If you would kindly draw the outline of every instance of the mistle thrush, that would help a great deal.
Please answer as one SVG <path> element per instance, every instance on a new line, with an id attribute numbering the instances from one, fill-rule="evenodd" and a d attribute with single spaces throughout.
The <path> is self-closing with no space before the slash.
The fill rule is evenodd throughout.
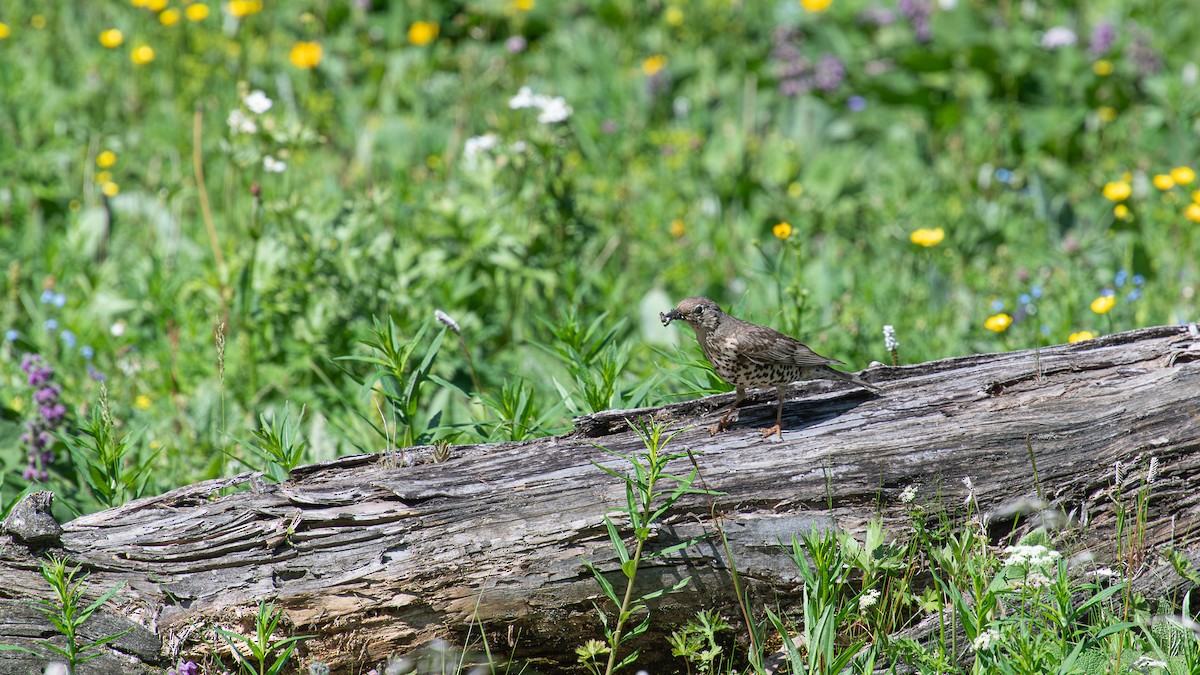
<path id="1" fill-rule="evenodd" d="M 734 404 L 715 427 L 709 429 L 712 435 L 727 428 L 730 417 L 744 397 L 746 388 L 776 387 L 778 396 L 776 425 L 762 432 L 764 438 L 781 433 L 783 385 L 796 381 L 814 379 L 832 379 L 846 381 L 876 392 L 880 390 L 855 375 L 832 369 L 829 364 L 845 365 L 841 361 L 820 355 L 802 343 L 771 328 L 743 321 L 727 314 L 713 301 L 704 297 L 690 297 L 680 302 L 677 307 L 666 313 L 660 313 L 660 319 L 665 327 L 673 320 L 683 320 L 693 328 L 703 352 L 719 376 L 737 388 Z"/>

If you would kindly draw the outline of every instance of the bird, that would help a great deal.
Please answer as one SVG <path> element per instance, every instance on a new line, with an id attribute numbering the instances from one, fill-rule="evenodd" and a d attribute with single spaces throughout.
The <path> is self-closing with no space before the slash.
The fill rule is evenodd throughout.
<path id="1" fill-rule="evenodd" d="M 713 435 L 728 428 L 731 416 L 745 396 L 746 388 L 773 387 L 777 388 L 778 399 L 776 425 L 763 431 L 763 439 L 777 433 L 782 438 L 783 385 L 800 380 L 829 379 L 845 381 L 878 393 L 880 389 L 855 375 L 833 369 L 830 365 L 845 365 L 842 361 L 820 355 L 797 340 L 771 328 L 742 320 L 725 313 L 715 301 L 705 297 L 688 297 L 668 312 L 660 312 L 659 317 L 665 327 L 675 320 L 682 320 L 693 328 L 704 355 L 721 378 L 737 388 L 734 403 L 718 424 L 708 430 Z"/>

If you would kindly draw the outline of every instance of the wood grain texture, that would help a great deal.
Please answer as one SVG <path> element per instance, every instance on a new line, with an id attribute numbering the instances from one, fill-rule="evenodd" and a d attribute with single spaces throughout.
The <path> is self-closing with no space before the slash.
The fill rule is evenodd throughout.
<path id="1" fill-rule="evenodd" d="M 96 591 L 127 582 L 108 613 L 123 615 L 164 640 L 161 661 L 217 647 L 210 626 L 238 627 L 261 599 L 277 599 L 296 633 L 318 635 L 305 647 L 341 672 L 359 672 L 439 636 L 457 640 L 477 616 L 502 647 L 510 628 L 519 629 L 518 655 L 572 663 L 574 646 L 600 634 L 591 605 L 600 591 L 581 561 L 591 560 L 615 578 L 620 574 L 601 519 L 624 501 L 623 487 L 591 464 L 625 468 L 593 443 L 627 454 L 642 447 L 625 422 L 643 416 L 688 427 L 670 447 L 693 452 L 708 487 L 726 494 L 717 501 L 738 566 L 760 600 L 786 606 L 796 597 L 798 576 L 779 544 L 815 525 L 858 531 L 879 512 L 897 533 L 908 518 L 896 499 L 906 485 L 921 484 L 921 500 L 937 492 L 946 505 L 962 503 L 969 476 L 982 509 L 997 512 L 1041 492 L 1055 508 L 1087 517 L 1084 542 L 1101 558 L 1113 554 L 1111 494 L 1116 461 L 1128 467 L 1119 490 L 1133 496 L 1151 454 L 1159 464 L 1147 528 L 1147 543 L 1189 548 L 1200 539 L 1200 492 L 1193 487 L 1200 471 L 1200 354 L 1196 337 L 1181 327 L 1158 327 L 1034 351 L 972 356 L 865 372 L 864 377 L 884 390 L 882 397 L 833 381 L 807 383 L 787 389 L 782 440 L 759 438 L 759 429 L 774 422 L 774 389 L 751 392 L 731 430 L 712 438 L 703 427 L 733 399 L 731 393 L 659 408 L 599 413 L 578 419 L 574 434 L 525 442 L 453 447 L 448 460 L 434 463 L 432 448 L 410 448 L 402 455 L 355 456 L 300 468 L 286 484 L 267 484 L 254 474 L 200 483 L 64 523 L 60 553 L 88 567 Z M 646 591 L 691 575 L 690 588 L 657 601 L 648 659 L 665 650 L 661 635 L 700 607 L 734 607 L 724 552 L 709 542 L 652 561 L 637 577 Z M 37 553 L 0 536 L 0 599 L 45 597 Z M 713 530 L 709 501 L 694 497 L 673 508 L 650 543 L 659 548 Z M 28 644 L 29 628 L 0 620 L 0 643 Z M 134 660 L 155 666 L 153 656 L 134 654 Z"/>

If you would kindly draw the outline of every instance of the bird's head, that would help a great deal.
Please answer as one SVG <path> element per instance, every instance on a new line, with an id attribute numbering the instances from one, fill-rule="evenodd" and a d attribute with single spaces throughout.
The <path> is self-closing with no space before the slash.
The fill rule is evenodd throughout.
<path id="1" fill-rule="evenodd" d="M 677 307 L 665 313 L 660 313 L 660 319 L 665 327 L 673 320 L 683 320 L 697 330 L 707 332 L 715 329 L 719 324 L 724 313 L 716 303 L 710 299 L 703 297 L 690 297 L 681 301 Z"/>

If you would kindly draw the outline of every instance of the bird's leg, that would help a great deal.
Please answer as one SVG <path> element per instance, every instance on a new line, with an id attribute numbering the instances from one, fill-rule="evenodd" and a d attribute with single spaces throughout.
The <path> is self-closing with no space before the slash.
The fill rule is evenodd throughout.
<path id="1" fill-rule="evenodd" d="M 778 385 L 777 388 L 778 403 L 777 408 L 777 420 L 775 426 L 764 430 L 762 434 L 762 438 L 767 438 L 777 433 L 782 441 L 781 421 L 782 419 L 782 410 L 784 395 L 782 385 Z"/>
<path id="2" fill-rule="evenodd" d="M 729 419 L 745 396 L 745 392 L 744 388 L 740 386 L 736 388 L 736 393 L 734 402 L 730 409 L 717 424 L 709 429 L 710 436 L 728 428 L 729 424 Z"/>

